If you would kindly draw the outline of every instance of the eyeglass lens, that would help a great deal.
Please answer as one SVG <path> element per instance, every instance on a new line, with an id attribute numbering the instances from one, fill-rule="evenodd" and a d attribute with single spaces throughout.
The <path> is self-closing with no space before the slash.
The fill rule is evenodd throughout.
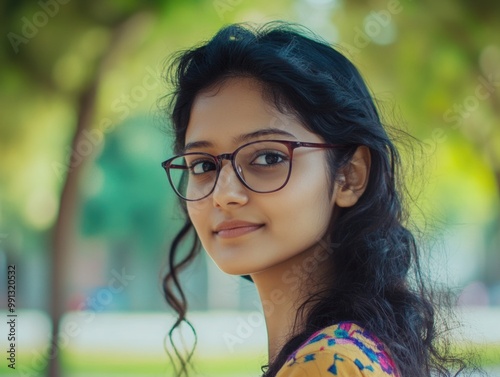
<path id="1" fill-rule="evenodd" d="M 258 192 L 272 192 L 282 187 L 288 178 L 291 161 L 290 153 L 287 146 L 283 143 L 262 141 L 257 143 L 249 144 L 238 150 L 235 157 L 235 167 L 239 176 L 251 190 Z M 218 177 L 216 159 L 205 154 L 199 153 L 193 153 L 180 156 L 173 160 L 169 169 L 169 178 L 179 194 L 187 200 L 197 200 L 209 195 L 217 183 L 224 184 L 228 177 L 225 168 Z"/>

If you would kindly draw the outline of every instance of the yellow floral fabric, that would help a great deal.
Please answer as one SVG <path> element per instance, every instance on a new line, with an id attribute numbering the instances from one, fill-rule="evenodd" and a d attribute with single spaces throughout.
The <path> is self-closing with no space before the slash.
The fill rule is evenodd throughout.
<path id="1" fill-rule="evenodd" d="M 323 329 L 315 333 L 292 354 L 288 358 L 275 377 L 332 377 L 336 376 L 345 377 L 399 377 L 393 361 L 381 341 L 372 334 L 353 322 L 342 322 Z"/>

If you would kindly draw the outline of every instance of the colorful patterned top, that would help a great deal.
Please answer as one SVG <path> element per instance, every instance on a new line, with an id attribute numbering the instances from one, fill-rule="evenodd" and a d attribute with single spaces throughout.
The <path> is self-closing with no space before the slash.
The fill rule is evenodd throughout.
<path id="1" fill-rule="evenodd" d="M 335 376 L 348 377 L 399 377 L 395 365 L 381 341 L 377 339 L 374 335 L 353 322 L 341 322 L 341 323 L 327 327 L 315 333 L 292 354 L 288 358 L 284 365 L 278 372 L 276 377 L 331 377 Z"/>

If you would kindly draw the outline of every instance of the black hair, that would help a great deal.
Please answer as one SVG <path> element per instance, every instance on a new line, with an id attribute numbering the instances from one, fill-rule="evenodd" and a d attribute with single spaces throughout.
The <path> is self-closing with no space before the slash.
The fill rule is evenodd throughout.
<path id="1" fill-rule="evenodd" d="M 419 251 L 416 240 L 406 224 L 407 217 L 403 201 L 399 154 L 382 123 L 373 99 L 358 70 L 344 55 L 303 27 L 280 22 L 273 22 L 257 28 L 236 24 L 224 27 L 208 42 L 177 55 L 170 66 L 174 89 L 169 111 L 175 136 L 174 152 L 182 151 L 193 102 L 199 92 L 232 77 L 244 76 L 253 78 L 262 84 L 266 96 L 279 111 L 293 113 L 307 129 L 323 138 L 326 142 L 347 146 L 328 152 L 332 183 L 360 144 L 368 147 L 371 155 L 371 166 L 366 190 L 354 206 L 340 209 L 328 230 L 332 249 L 328 254 L 331 270 L 328 287 L 303 303 L 299 311 L 308 305 L 303 330 L 289 339 L 274 360 L 262 368 L 265 376 L 274 376 L 287 359 L 313 332 L 341 321 L 354 321 L 373 333 L 386 345 L 402 377 L 447 376 L 464 369 L 464 362 L 445 353 L 445 348 L 435 346 L 439 339 L 435 300 L 423 276 L 419 261 Z M 186 222 L 170 247 L 169 270 L 162 283 L 166 299 L 179 316 L 170 333 L 186 319 L 187 304 L 177 274 L 199 253 L 200 243 L 195 234 L 189 253 L 177 262 L 176 255 L 179 245 L 194 230 L 186 212 Z M 181 360 L 182 368 L 179 374 L 187 373 L 186 360 Z"/>

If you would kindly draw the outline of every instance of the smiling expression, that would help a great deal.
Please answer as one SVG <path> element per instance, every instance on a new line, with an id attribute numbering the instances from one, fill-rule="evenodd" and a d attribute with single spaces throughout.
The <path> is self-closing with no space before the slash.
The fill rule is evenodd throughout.
<path id="1" fill-rule="evenodd" d="M 188 213 L 204 248 L 219 268 L 226 273 L 238 275 L 258 273 L 278 265 L 314 247 L 325 233 L 331 218 L 335 199 L 335 192 L 330 192 L 328 181 L 329 170 L 326 159 L 326 150 L 313 148 L 297 148 L 293 156 L 293 168 L 287 185 L 278 191 L 270 193 L 256 193 L 245 187 L 237 177 L 229 161 L 224 161 L 217 184 L 211 195 L 199 201 L 187 202 Z M 215 155 L 232 152 L 241 145 L 252 141 L 273 139 L 323 143 L 323 139 L 305 128 L 293 115 L 281 113 L 264 98 L 260 83 L 250 78 L 230 78 L 213 88 L 200 92 L 193 103 L 185 138 L 187 151 L 208 153 Z"/>

